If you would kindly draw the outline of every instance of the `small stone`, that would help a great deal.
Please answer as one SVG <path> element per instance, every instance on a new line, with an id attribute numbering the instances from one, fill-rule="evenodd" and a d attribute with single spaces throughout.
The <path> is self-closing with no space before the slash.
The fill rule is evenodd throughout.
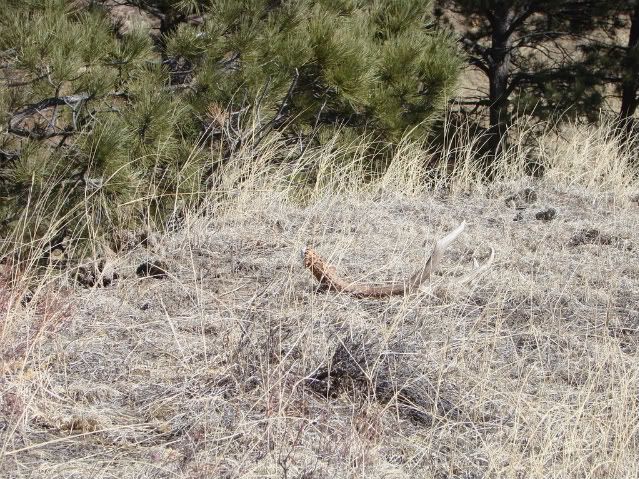
<path id="1" fill-rule="evenodd" d="M 119 276 L 111 262 L 102 259 L 79 267 L 78 268 L 75 274 L 75 280 L 84 287 L 89 287 L 100 286 L 106 287 L 110 285 L 119 278 Z"/>
<path id="2" fill-rule="evenodd" d="M 137 276 L 142 277 L 152 277 L 160 279 L 167 278 L 168 276 L 168 269 L 167 265 L 163 262 L 159 260 L 152 261 L 146 261 L 139 265 L 136 271 Z"/>
<path id="3" fill-rule="evenodd" d="M 575 246 L 587 244 L 608 245 L 619 242 L 619 238 L 603 233 L 594 228 L 587 228 L 581 230 L 573 236 L 569 244 L 571 246 Z"/>
<path id="4" fill-rule="evenodd" d="M 556 216 L 556 210 L 553 208 L 547 208 L 547 209 L 540 211 L 536 213 L 535 218 L 538 220 L 545 221 L 545 222 L 553 220 Z"/>

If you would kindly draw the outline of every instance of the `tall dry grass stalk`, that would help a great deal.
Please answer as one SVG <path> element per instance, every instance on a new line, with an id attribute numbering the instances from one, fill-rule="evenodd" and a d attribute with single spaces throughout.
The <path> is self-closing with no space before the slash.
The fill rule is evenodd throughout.
<path id="1" fill-rule="evenodd" d="M 370 155 L 375 145 L 372 139 L 360 138 L 347 145 L 338 143 L 337 137 L 320 147 L 306 149 L 300 157 L 293 151 L 283 159 L 272 161 L 282 156 L 277 136 L 273 136 L 254 150 L 249 142 L 219 169 L 217 185 L 221 191 L 232 191 L 236 199 L 239 192 L 275 191 L 293 199 L 304 198 L 309 201 L 326 196 L 344 193 L 374 197 L 381 192 L 395 193 L 410 196 L 443 189 L 450 193 L 485 191 L 492 186 L 484 180 L 481 153 L 486 137 L 472 135 L 470 125 L 445 126 L 444 141 L 433 145 L 405 141 L 398 145 L 384 170 L 371 173 L 367 168 L 371 161 Z M 536 123 L 521 117 L 511 128 L 507 146 L 494 161 L 494 182 L 521 181 L 533 174 L 543 178 L 527 180 L 560 188 L 578 187 L 622 196 L 637 189 L 639 161 L 636 157 L 635 140 L 623 141 L 617 124 L 603 122 L 599 125 Z"/>

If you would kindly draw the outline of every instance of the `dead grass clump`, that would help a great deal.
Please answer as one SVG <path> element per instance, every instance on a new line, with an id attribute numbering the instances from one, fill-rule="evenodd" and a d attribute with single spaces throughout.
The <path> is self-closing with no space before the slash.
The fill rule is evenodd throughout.
<path id="1" fill-rule="evenodd" d="M 338 341 L 338 345 L 327 365 L 307 376 L 307 384 L 310 389 L 328 399 L 334 399 L 345 393 L 356 401 L 377 401 L 383 406 L 396 408 L 397 414 L 427 426 L 432 425 L 434 416 L 440 419 L 459 419 L 463 413 L 446 397 L 445 386 L 438 385 L 441 390 L 435 388 L 431 380 L 405 358 L 417 353 L 405 350 L 406 345 L 397 340 L 382 344 L 375 338 L 345 338 Z"/>
<path id="2" fill-rule="evenodd" d="M 587 228 L 581 230 L 573 236 L 569 243 L 570 246 L 577 246 L 586 244 L 605 245 L 611 245 L 619 243 L 621 241 L 618 237 L 601 232 L 595 228 Z"/>

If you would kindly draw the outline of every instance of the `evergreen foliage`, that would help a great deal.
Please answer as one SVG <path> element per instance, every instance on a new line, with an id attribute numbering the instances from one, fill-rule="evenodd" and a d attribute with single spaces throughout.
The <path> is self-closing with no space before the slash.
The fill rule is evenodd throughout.
<path id="1" fill-rule="evenodd" d="M 229 0 L 129 1 L 161 21 L 160 33 L 155 37 L 143 28 L 121 28 L 108 13 L 113 4 L 98 1 L 72 2 L 61 0 L 4 0 L 0 24 L 0 117 L 5 128 L 0 131 L 0 236 L 19 224 L 29 239 L 48 232 L 109 235 L 114 228 L 131 228 L 142 223 L 161 221 L 184 205 L 198 200 L 217 161 L 229 157 L 246 138 L 247 128 L 255 142 L 274 131 L 305 146 L 328 135 L 368 133 L 390 145 L 409 131 L 415 136 L 423 136 L 444 107 L 461 67 L 461 58 L 450 36 L 429 26 L 429 3 L 421 0 Z M 55 222 L 66 213 L 64 226 Z M 33 215 L 36 204 L 40 214 Z"/>
<path id="2" fill-rule="evenodd" d="M 420 126 L 419 134 L 424 134 L 429 124 L 441 111 L 454 85 L 461 65 L 460 58 L 450 37 L 427 26 L 429 3 L 418 0 L 357 1 L 353 0 L 293 0 L 277 2 L 262 0 L 213 0 L 203 25 L 181 24 L 167 40 L 167 56 L 177 61 L 187 62 L 196 68 L 195 92 L 191 97 L 192 106 L 202 115 L 213 104 L 235 113 L 247 104 L 256 104 L 273 119 L 272 126 L 278 128 L 286 124 L 299 134 L 337 126 L 371 131 L 385 140 L 395 141 L 410 128 Z"/>
<path id="3" fill-rule="evenodd" d="M 488 94 L 472 102 L 474 107 L 487 106 L 490 126 L 488 148 L 492 154 L 499 151 L 514 112 L 532 114 L 544 119 L 569 112 L 595 121 L 604 100 L 605 76 L 592 68 L 583 51 L 596 45 L 594 38 L 611 29 L 618 6 L 606 0 L 436 0 L 436 16 L 446 23 L 452 17 L 462 20 L 456 24 L 460 39 L 467 53 L 470 63 L 486 75 L 489 85 Z"/>
<path id="4" fill-rule="evenodd" d="M 169 74 L 158 62 L 148 33 L 135 30 L 121 36 L 116 34 L 106 13 L 100 8 L 75 8 L 72 4 L 59 0 L 25 2 L 16 1 L 8 4 L 9 14 L 1 16 L 0 44 L 5 72 L 1 110 L 7 129 L 0 137 L 3 154 L 0 175 L 0 218 L 7 233 L 15 223 L 27 223 L 27 237 L 37 237 L 47 232 L 80 227 L 73 234 L 82 236 L 91 231 L 107 232 L 114 228 L 126 227 L 151 213 L 161 213 L 170 209 L 177 194 L 195 191 L 206 160 L 189 154 L 193 146 L 188 139 L 189 107 L 184 101 L 164 90 Z M 63 228 L 55 222 L 64 214 L 72 215 Z M 35 204 L 40 209 L 34 216 Z M 37 216 L 38 223 L 30 222 Z"/>
<path id="5" fill-rule="evenodd" d="M 635 0 L 607 5 L 606 10 L 608 14 L 604 21 L 600 21 L 600 34 L 597 38 L 580 44 L 580 51 L 583 57 L 581 64 L 588 77 L 596 79 L 598 86 L 605 86 L 607 96 L 615 98 L 619 101 L 618 115 L 621 123 L 629 134 L 636 127 L 634 119 L 639 103 L 639 1 Z"/>

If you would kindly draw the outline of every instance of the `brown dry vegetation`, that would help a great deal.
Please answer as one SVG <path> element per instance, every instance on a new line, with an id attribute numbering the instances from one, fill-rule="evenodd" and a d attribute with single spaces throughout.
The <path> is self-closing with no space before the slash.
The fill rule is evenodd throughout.
<path id="1" fill-rule="evenodd" d="M 127 248 L 106 260 L 120 276 L 106 287 L 82 288 L 67 270 L 50 270 L 24 299 L 29 268 L 5 267 L 0 288 L 0 476 L 9 478 L 100 477 L 244 477 L 325 478 L 635 477 L 639 476 L 639 220 L 638 185 L 627 164 L 630 157 L 604 130 L 568 128 L 559 136 L 540 136 L 534 151 L 547 170 L 543 180 L 521 176 L 527 150 L 515 142 L 497 182 L 488 186 L 476 181 L 472 164 L 460 161 L 447 179 L 427 190 L 422 182 L 423 151 L 407 145 L 384 177 L 373 183 L 362 183 L 357 163 L 347 165 L 327 150 L 309 151 L 300 171 L 314 171 L 318 189 L 297 190 L 287 167 L 267 168 L 270 145 L 260 145 L 259 162 L 239 155 L 221 174 L 220 191 L 213 192 L 205 213 L 186 217 L 184 229 Z M 312 275 L 303 269 L 299 251 L 309 243 L 351 278 L 372 283 L 404 277 L 428 256 L 431 242 L 465 219 L 469 227 L 447 253 L 430 292 L 378 301 L 317 292 Z M 458 286 L 454 280 L 485 260 L 491 244 L 497 252 L 494 268 L 472 285 Z M 136 267 L 147 259 L 165 264 L 167 277 L 138 277 Z M 550 206 L 558 212 L 552 221 L 535 220 L 536 213 Z M 527 186 L 537 194 L 515 195 Z"/>

